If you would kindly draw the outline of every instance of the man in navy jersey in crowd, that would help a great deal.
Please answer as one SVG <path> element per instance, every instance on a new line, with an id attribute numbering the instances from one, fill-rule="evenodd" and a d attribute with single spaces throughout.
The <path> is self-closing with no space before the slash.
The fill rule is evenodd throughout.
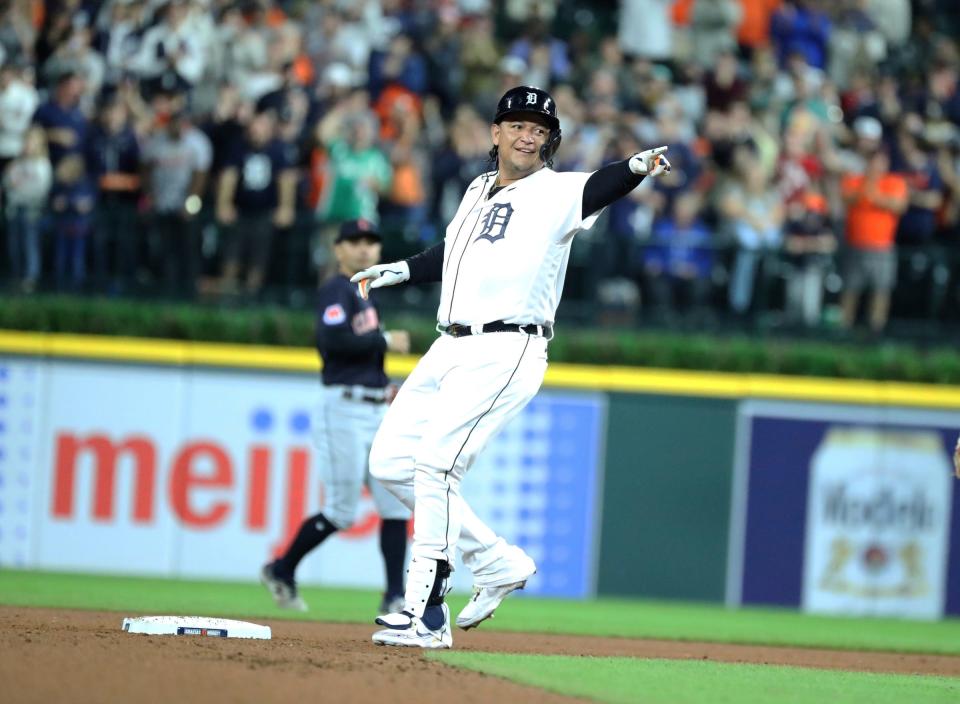
<path id="1" fill-rule="evenodd" d="M 255 114 L 248 126 L 244 138 L 235 144 L 227 159 L 217 187 L 217 219 L 226 237 L 223 270 L 224 285 L 227 291 L 236 289 L 242 279 L 243 290 L 250 295 L 258 295 L 266 276 L 275 230 L 287 228 L 294 222 L 297 173 L 289 148 L 276 137 L 276 121 L 272 111 Z"/>

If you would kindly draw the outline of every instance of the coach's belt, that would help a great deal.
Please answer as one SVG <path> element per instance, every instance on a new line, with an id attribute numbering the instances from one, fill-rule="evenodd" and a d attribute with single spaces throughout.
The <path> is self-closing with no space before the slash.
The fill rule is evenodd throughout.
<path id="1" fill-rule="evenodd" d="M 386 396 L 384 390 L 373 389 L 362 387 L 348 387 L 343 387 L 342 394 L 343 399 L 358 401 L 375 404 L 382 404 L 386 403 Z"/>
<path id="2" fill-rule="evenodd" d="M 473 334 L 503 332 L 522 332 L 527 334 L 541 336 L 551 340 L 553 334 L 552 327 L 548 325 L 528 324 L 524 325 L 508 323 L 501 321 L 494 321 L 480 326 L 470 326 L 455 323 L 447 326 L 437 325 L 438 331 L 455 337 L 468 336 Z"/>

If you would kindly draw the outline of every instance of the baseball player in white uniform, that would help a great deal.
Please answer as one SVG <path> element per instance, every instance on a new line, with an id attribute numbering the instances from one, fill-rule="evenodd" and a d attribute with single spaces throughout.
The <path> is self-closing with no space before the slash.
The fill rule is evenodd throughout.
<path id="1" fill-rule="evenodd" d="M 469 185 L 442 243 L 406 260 L 367 268 L 351 278 L 365 297 L 371 288 L 407 283 L 442 281 L 437 339 L 403 385 L 375 437 L 370 457 L 370 472 L 414 512 L 414 533 L 403 610 L 377 618 L 376 644 L 438 648 L 452 647 L 450 616 L 445 600 L 456 546 L 475 579 L 475 595 L 457 617 L 457 625 L 467 629 L 490 617 L 506 595 L 523 585 L 536 569 L 529 557 L 497 536 L 472 512 L 460 493 L 461 481 L 480 451 L 539 391 L 547 365 L 547 352 L 574 235 L 592 226 L 603 208 L 638 186 L 645 176 L 657 176 L 669 170 L 663 147 L 645 151 L 591 173 L 552 171 L 552 158 L 562 139 L 554 101 L 544 90 L 525 86 L 510 89 L 499 101 L 491 130 L 496 170 L 480 175 Z"/>

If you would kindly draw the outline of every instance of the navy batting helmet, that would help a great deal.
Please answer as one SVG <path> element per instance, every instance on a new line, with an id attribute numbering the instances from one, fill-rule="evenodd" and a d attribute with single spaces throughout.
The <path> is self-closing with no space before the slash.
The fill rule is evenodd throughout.
<path id="1" fill-rule="evenodd" d="M 550 134 L 547 141 L 540 149 L 540 158 L 550 166 L 561 141 L 561 131 L 555 102 L 546 91 L 532 86 L 517 86 L 507 91 L 499 100 L 493 122 L 497 125 L 509 115 L 520 113 L 532 113 L 544 117 L 550 128 Z"/>

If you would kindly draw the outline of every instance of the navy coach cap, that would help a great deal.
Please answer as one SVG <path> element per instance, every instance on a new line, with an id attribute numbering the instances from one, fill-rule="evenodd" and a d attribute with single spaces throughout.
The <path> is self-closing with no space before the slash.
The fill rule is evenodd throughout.
<path id="1" fill-rule="evenodd" d="M 352 220 L 342 223 L 340 230 L 335 242 L 340 242 L 346 240 L 365 238 L 371 239 L 378 242 L 382 241 L 382 237 L 379 233 L 375 224 L 368 220 L 362 218 L 357 220 Z"/>

